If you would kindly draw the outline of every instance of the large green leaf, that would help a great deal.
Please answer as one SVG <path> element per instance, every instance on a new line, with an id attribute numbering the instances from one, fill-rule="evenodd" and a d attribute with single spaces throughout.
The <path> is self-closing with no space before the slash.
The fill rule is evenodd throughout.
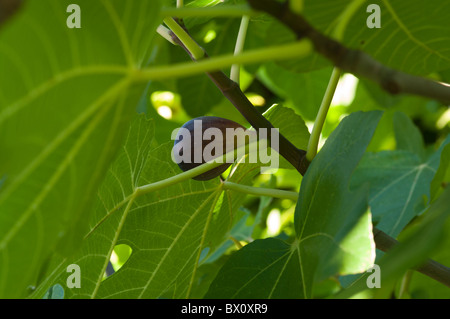
<path id="1" fill-rule="evenodd" d="M 366 183 L 370 183 L 370 190 L 369 201 L 374 221 L 379 229 L 394 237 L 396 237 L 400 232 L 411 220 L 415 216 L 424 211 L 430 198 L 430 184 L 434 177 L 439 165 L 441 151 L 449 141 L 449 138 L 439 149 L 424 161 L 420 160 L 418 156 L 408 151 L 385 151 L 377 153 L 367 153 L 362 160 L 355 173 L 352 182 L 352 187 L 359 187 Z"/>
<path id="2" fill-rule="evenodd" d="M 122 152 L 110 170 L 99 192 L 99 199 L 95 206 L 95 215 L 90 223 L 91 229 L 83 242 L 82 248 L 75 256 L 64 260 L 57 258 L 51 261 L 48 272 L 52 275 L 38 287 L 34 296 L 40 296 L 52 285 L 57 283 L 64 286 L 67 278 L 66 266 L 73 263 L 78 264 L 83 271 L 83 281 L 81 289 L 66 291 L 66 298 L 94 297 L 105 298 L 113 297 L 130 298 L 187 297 L 193 288 L 201 252 L 207 252 L 208 256 L 213 255 L 217 248 L 228 238 L 230 229 L 240 219 L 235 213 L 245 198 L 244 194 L 222 189 L 218 179 L 207 182 L 187 181 L 135 199 L 131 207 L 126 206 L 135 187 L 162 180 L 182 172 L 170 159 L 171 142 L 156 148 L 151 147 L 153 136 L 153 122 L 147 122 L 141 115 L 131 126 Z M 283 131 L 296 144 L 303 146 L 307 141 L 308 132 L 300 118 L 292 125 L 284 125 L 286 115 L 291 120 L 295 118 L 292 110 L 276 106 L 268 112 L 268 117 L 283 126 Z M 102 283 L 103 274 L 113 249 L 117 244 L 127 244 L 134 250 L 126 264 L 115 274 Z M 253 176 L 258 172 L 259 164 L 238 164 L 238 168 L 228 177 L 229 181 L 244 184 L 250 184 Z M 130 286 L 123 290 L 123 282 L 128 282 Z M 139 278 L 139 283 L 133 280 L 129 278 Z M 181 263 L 186 265 L 180 269 Z"/>
<path id="3" fill-rule="evenodd" d="M 374 256 L 371 245 L 371 226 L 367 219 L 368 215 L 364 214 L 367 208 L 367 187 L 352 191 L 349 189 L 350 179 L 374 133 L 382 113 L 378 111 L 366 112 L 359 112 L 353 113 L 344 119 L 326 141 L 327 146 L 323 148 L 314 160 L 304 177 L 297 206 L 295 223 L 297 234 L 300 239 L 312 238 L 300 245 L 300 251 L 315 256 L 317 264 L 311 263 L 308 270 L 310 274 L 322 279 L 326 276 L 338 272 L 344 274 L 353 273 L 369 265 Z M 353 252 L 362 248 L 362 252 L 354 255 Z M 354 229 L 356 223 L 358 227 Z"/>
<path id="4" fill-rule="evenodd" d="M 218 178 L 207 182 L 188 180 L 132 199 L 136 187 L 166 179 L 182 172 L 171 159 L 172 142 L 157 147 L 153 145 L 154 126 L 153 121 L 148 121 L 141 115 L 134 120 L 130 128 L 123 150 L 111 168 L 99 192 L 89 230 L 84 237 L 81 249 L 73 257 L 62 259 L 57 256 L 49 263 L 49 275 L 36 290 L 33 296 L 41 296 L 51 285 L 58 284 L 64 286 L 67 278 L 66 267 L 71 264 L 78 264 L 82 271 L 81 289 L 73 289 L 66 292 L 66 298 L 127 298 L 188 297 L 192 288 L 201 253 L 206 249 L 211 255 L 218 246 L 226 240 L 228 232 L 236 221 L 234 213 L 246 195 L 232 191 L 224 191 Z M 125 244 L 131 247 L 132 253 L 125 265 L 116 273 L 102 281 L 109 260 L 115 245 Z M 249 182 L 244 178 L 241 183 Z"/>
<path id="5" fill-rule="evenodd" d="M 200 253 L 208 241 L 206 237 L 211 219 L 216 211 L 215 207 L 220 198 L 221 191 L 217 180 L 207 183 L 201 183 L 193 181 L 182 183 L 143 196 L 135 200 L 130 209 L 117 243 L 129 245 L 133 251 L 126 264 L 116 273 L 107 279 L 100 287 L 98 298 L 155 298 L 160 297 L 164 294 L 174 298 L 188 297 L 193 277 Z M 155 182 L 177 174 L 174 164 L 170 162 L 170 154 L 171 146 L 166 144 L 152 152 L 148 164 L 142 168 L 140 184 Z M 162 162 L 165 157 L 166 163 Z"/>
<path id="6" fill-rule="evenodd" d="M 311 298 L 314 282 L 335 274 L 347 274 L 363 271 L 373 263 L 374 255 L 370 216 L 367 212 L 366 187 L 353 192 L 348 188 L 351 175 L 362 156 L 373 134 L 381 114 L 377 111 L 369 113 L 355 113 L 344 119 L 338 128 L 330 137 L 309 168 L 303 180 L 295 214 L 296 238 L 293 243 L 271 238 L 250 243 L 231 257 L 229 261 L 224 265 L 211 285 L 206 297 L 213 298 Z"/>
<path id="7" fill-rule="evenodd" d="M 140 116 L 131 124 L 123 149 L 111 167 L 98 193 L 98 198 L 94 207 L 94 212 L 89 224 L 89 230 L 86 235 L 81 248 L 75 255 L 64 259 L 59 256 L 54 256 L 49 266 L 48 276 L 36 289 L 33 296 L 39 296 L 47 290 L 49 286 L 59 283 L 64 287 L 67 276 L 66 267 L 71 264 L 76 264 L 80 266 L 82 276 L 81 289 L 67 289 L 65 298 L 92 298 L 96 296 L 105 272 L 106 267 L 113 249 L 117 243 L 118 236 L 128 214 L 126 207 L 130 195 L 138 185 L 140 178 L 149 156 L 150 151 L 154 149 L 153 143 L 154 137 L 154 122 L 145 120 L 145 116 Z"/>
<path id="8" fill-rule="evenodd" d="M 298 283 L 302 281 L 301 264 L 295 249 L 285 241 L 273 238 L 261 240 L 257 240 L 247 245 L 232 256 L 219 272 L 216 278 L 212 283 L 208 292 L 205 297 L 208 298 L 235 298 L 239 299 L 254 298 L 280 298 L 280 296 L 287 298 L 291 298 L 302 297 L 302 290 L 299 291 Z"/>
<path id="9" fill-rule="evenodd" d="M 120 144 L 144 87 L 133 83 L 133 72 L 147 62 L 151 43 L 158 20 L 160 1 L 94 1 L 82 0 L 77 2 L 81 9 L 81 29 L 70 29 L 66 26 L 67 8 L 71 1 L 46 0 L 42 1 L 27 1 L 18 15 L 0 31 L 0 176 L 4 177 L 0 195 L 0 296 L 23 297 L 27 286 L 36 286 L 38 273 L 45 273 L 44 263 L 55 249 L 67 256 L 77 247 L 86 228 L 91 205 L 104 175 Z"/>

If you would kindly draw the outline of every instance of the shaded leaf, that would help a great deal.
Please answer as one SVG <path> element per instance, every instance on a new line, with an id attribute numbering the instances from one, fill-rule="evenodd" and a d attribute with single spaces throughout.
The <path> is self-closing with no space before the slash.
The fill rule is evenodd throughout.
<path id="1" fill-rule="evenodd" d="M 394 125 L 394 129 L 397 146 L 397 150 L 406 150 L 418 155 L 420 159 L 424 159 L 425 155 L 424 143 L 423 138 L 418 128 L 414 124 L 410 118 L 405 114 L 401 112 L 396 112 L 393 117 Z"/>
<path id="2" fill-rule="evenodd" d="M 292 109 L 279 105 L 274 105 L 266 111 L 264 115 L 272 124 L 276 128 L 292 143 L 299 149 L 306 149 L 309 141 L 310 134 L 308 130 L 302 117 L 297 114 Z"/>
<path id="3" fill-rule="evenodd" d="M 443 148 L 447 142 L 445 142 L 438 151 L 434 153 L 424 162 L 419 159 L 417 155 L 406 151 L 385 151 L 377 153 L 370 153 L 366 154 L 355 172 L 352 182 L 352 187 L 359 187 L 365 183 L 370 183 L 370 189 L 369 202 L 374 220 L 378 228 L 391 236 L 396 237 L 400 232 L 411 220 L 415 216 L 424 211 L 430 198 L 430 184 L 434 177 L 439 164 L 440 154 Z"/>
<path id="4" fill-rule="evenodd" d="M 126 204 L 135 187 L 139 185 L 140 177 L 151 150 L 154 137 L 154 122 L 146 120 L 144 115 L 140 115 L 132 122 L 121 152 L 110 168 L 97 195 L 97 199 L 93 209 L 93 213 L 89 222 L 89 229 L 86 233 L 81 247 L 75 255 L 65 259 L 58 255 L 53 256 L 49 268 L 47 278 L 37 288 L 33 295 L 40 296 L 50 285 L 58 283 L 64 287 L 68 275 L 66 271 L 67 266 L 71 264 L 77 264 L 81 271 L 81 289 L 67 289 L 65 298 L 92 298 L 96 296 L 112 252 L 117 243 L 121 228 L 127 217 Z"/>
<path id="5" fill-rule="evenodd" d="M 408 291 L 412 298 L 423 299 L 425 298 L 430 299 L 450 299 L 450 291 L 449 287 L 419 272 L 413 272 Z M 438 237 L 439 241 L 435 247 L 429 247 L 430 251 L 427 253 L 427 257 L 429 257 L 443 265 L 450 266 L 450 250 L 447 248 L 450 247 L 450 218 L 447 217 L 446 221 L 443 220 L 443 227 L 436 227 L 432 230 L 442 234 L 442 237 Z M 433 254 L 430 254 L 431 250 Z"/>
<path id="6" fill-rule="evenodd" d="M 0 151 L 0 176 L 5 176 L 0 195 L 0 262 L 2 269 L 0 277 L 0 296 L 24 297 L 27 286 L 35 286 L 45 268 L 46 261 L 55 250 L 69 256 L 78 246 L 86 229 L 96 192 L 123 139 L 126 130 L 143 90 L 142 84 L 135 84 L 131 74 L 147 61 L 151 42 L 157 23 L 160 1 L 145 2 L 135 1 L 77 1 L 83 10 L 82 29 L 69 29 L 66 25 L 66 9 L 70 1 L 49 0 L 40 2 L 28 0 L 24 5 L 21 14 L 2 30 L 0 37 Z M 23 41 L 23 34 L 28 34 L 27 40 Z M 133 14 L 140 19 L 132 19 Z"/>
<path id="7" fill-rule="evenodd" d="M 448 144 L 442 149 L 439 167 L 431 183 L 430 194 L 431 200 L 436 199 L 443 187 L 448 187 L 448 183 L 450 183 L 450 144 Z"/>
<path id="8" fill-rule="evenodd" d="M 320 279 L 337 272 L 343 274 L 354 273 L 369 266 L 374 256 L 371 245 L 371 226 L 367 219 L 370 215 L 364 214 L 367 208 L 367 188 L 363 187 L 353 191 L 349 190 L 350 179 L 372 137 L 382 113 L 378 111 L 366 112 L 359 112 L 353 113 L 344 119 L 335 131 L 331 134 L 323 148 L 313 161 L 303 179 L 298 203 L 296 209 L 295 223 L 297 234 L 300 239 L 312 238 L 302 245 L 300 242 L 300 249 L 305 251 L 305 255 L 313 254 L 317 263 L 316 268 L 311 264 L 309 270 L 310 275 Z M 353 256 L 352 252 L 362 248 L 361 254 Z M 343 249 L 339 246 L 345 247 L 349 243 L 354 243 L 349 245 L 352 249 Z M 322 243 L 314 245 L 314 241 Z M 361 237 L 358 243 L 357 237 Z M 349 261 L 354 258 L 353 262 Z"/>
<path id="9" fill-rule="evenodd" d="M 197 117 L 205 115 L 216 104 L 220 102 L 223 97 L 218 89 L 205 74 L 194 76 L 184 79 L 184 78 L 177 81 L 177 89 L 181 96 L 183 107 L 191 117 Z"/>
<path id="10" fill-rule="evenodd" d="M 298 289 L 298 282 L 301 282 L 300 260 L 296 249 L 282 240 L 271 238 L 261 240 L 256 240 L 235 253 L 230 259 L 222 268 L 216 278 L 212 283 L 208 292 L 204 298 L 234 298 L 238 299 L 255 298 L 278 298 L 280 294 L 286 298 L 299 298 L 303 296 L 302 291 Z"/>
<path id="11" fill-rule="evenodd" d="M 250 243 L 232 256 L 219 272 L 206 295 L 207 298 L 311 298 L 314 282 L 338 273 L 345 274 L 359 272 L 370 266 L 374 258 L 374 248 L 371 230 L 370 215 L 365 213 L 367 206 L 366 187 L 353 192 L 348 189 L 350 177 L 370 141 L 381 114 L 377 111 L 368 113 L 355 113 L 344 119 L 338 128 L 330 137 L 309 168 L 302 181 L 301 190 L 295 213 L 296 240 L 290 244 L 280 240 L 271 238 Z"/>
<path id="12" fill-rule="evenodd" d="M 398 276 L 403 274 L 405 270 L 419 266 L 428 258 L 433 250 L 440 245 L 443 236 L 443 232 L 446 228 L 450 215 L 450 189 L 447 189 L 429 208 L 425 214 L 424 221 L 400 243 L 388 252 L 382 256 L 378 264 L 380 268 L 381 281 L 383 285 L 388 285 L 398 278 Z M 337 298 L 348 298 L 364 290 L 368 289 L 366 281 L 370 273 L 365 273 L 359 280 L 355 281 L 353 285 L 336 295 Z"/>
<path id="13" fill-rule="evenodd" d="M 63 284 L 67 276 L 65 269 L 68 264 L 77 263 L 83 272 L 81 289 L 67 291 L 68 298 L 129 298 L 188 297 L 192 289 L 201 254 L 207 248 L 211 255 L 227 238 L 228 232 L 237 221 L 234 215 L 246 194 L 223 190 L 218 178 L 207 182 L 201 182 L 190 180 L 178 183 L 135 198 L 133 196 L 136 187 L 163 180 L 176 175 L 180 170 L 171 159 L 172 142 L 156 147 L 152 144 L 154 127 L 153 121 L 147 121 L 144 116 L 138 116 L 131 126 L 123 150 L 111 168 L 100 191 L 90 229 L 86 235 L 80 250 L 75 256 L 62 260 L 56 256 L 49 267 L 51 275 L 36 291 L 34 295 L 39 295 L 51 284 L 58 283 Z M 133 251 L 124 265 L 116 272 L 103 281 L 103 276 L 114 247 L 125 243 Z"/>

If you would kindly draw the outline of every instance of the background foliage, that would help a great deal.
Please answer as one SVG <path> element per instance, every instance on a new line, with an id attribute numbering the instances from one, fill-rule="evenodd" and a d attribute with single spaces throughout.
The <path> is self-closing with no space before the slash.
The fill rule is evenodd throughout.
<path id="1" fill-rule="evenodd" d="M 406 271 L 427 256 L 449 266 L 450 194 L 444 188 L 450 180 L 449 111 L 441 102 L 410 96 L 389 96 L 372 83 L 344 75 L 342 83 L 353 83 L 355 87 L 340 87 L 338 91 L 347 99 L 335 99 L 325 122 L 321 149 L 304 178 L 283 161 L 283 168 L 270 175 L 258 175 L 260 164 L 236 163 L 224 177 L 227 181 L 257 187 L 276 188 L 300 193 L 298 200 L 249 195 L 225 188 L 219 178 L 205 182 L 187 180 L 131 199 L 137 187 L 166 179 L 181 172 L 170 159 L 172 131 L 191 118 L 208 114 L 227 118 L 249 125 L 205 75 L 173 76 L 156 75 L 143 81 L 138 72 L 189 61 L 187 54 L 158 35 L 155 28 L 162 23 L 163 9 L 175 5 L 174 1 L 110 0 L 32 0 L 25 2 L 19 13 L 0 28 L 0 297 L 128 298 L 299 298 L 328 297 L 343 291 L 363 297 L 450 298 L 450 289 L 420 274 Z M 344 45 L 363 50 L 391 68 L 450 82 L 450 4 L 444 1 L 379 1 L 383 19 L 381 29 L 367 29 L 365 4 L 352 17 L 342 37 Z M 242 66 L 241 87 L 257 108 L 299 148 L 306 149 L 310 130 L 332 71 L 330 63 L 315 54 L 301 60 L 271 61 Z M 211 57 L 233 53 L 240 21 L 237 17 L 184 18 L 188 30 Z M 292 34 L 269 16 L 260 14 L 251 18 L 244 50 L 257 49 L 295 40 Z M 339 25 L 341 14 L 352 1 L 313 0 L 304 2 L 304 15 L 316 28 L 329 35 Z M 372 224 L 406 243 L 395 255 L 384 255 L 373 247 Z M 375 262 L 382 265 L 383 287 L 375 291 L 350 285 Z M 82 29 L 66 28 L 67 6 L 75 1 L 82 8 Z M 78 264 L 82 272 L 81 288 L 66 288 L 67 265 Z M 245 1 L 194 1 L 185 1 L 187 7 L 242 5 Z M 105 279 L 109 260 L 117 271 Z M 400 284 L 407 277 L 407 288 Z"/>

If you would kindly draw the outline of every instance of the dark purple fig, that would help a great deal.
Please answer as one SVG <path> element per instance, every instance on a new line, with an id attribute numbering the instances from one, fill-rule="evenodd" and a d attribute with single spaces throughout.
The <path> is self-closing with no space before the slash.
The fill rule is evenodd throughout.
<path id="1" fill-rule="evenodd" d="M 219 117 L 209 116 L 206 116 L 193 119 L 185 123 L 177 133 L 174 144 L 173 153 L 173 159 L 184 172 L 194 168 L 215 158 L 220 157 L 234 149 L 241 144 L 238 139 L 244 135 L 247 130 L 241 125 L 233 121 Z M 232 164 L 224 160 L 224 164 L 193 178 L 202 181 L 209 180 L 218 176 L 224 172 Z M 227 139 L 227 128 L 229 138 Z"/>

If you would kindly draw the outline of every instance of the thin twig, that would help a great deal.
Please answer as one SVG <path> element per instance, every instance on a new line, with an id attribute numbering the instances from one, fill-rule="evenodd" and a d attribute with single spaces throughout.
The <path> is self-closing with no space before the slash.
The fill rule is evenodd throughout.
<path id="1" fill-rule="evenodd" d="M 341 72 L 338 68 L 334 68 L 321 104 L 318 111 L 308 144 L 306 157 L 309 162 L 311 162 L 317 153 L 319 141 L 326 118 L 327 114 L 333 98 L 340 78 Z"/>
<path id="2" fill-rule="evenodd" d="M 415 269 L 423 274 L 440 282 L 449 287 L 450 287 L 450 268 L 447 267 L 431 259 L 427 259 L 424 263 Z M 398 245 L 398 241 L 393 238 L 382 231 L 376 228 L 375 227 L 373 231 L 376 248 L 384 252 L 387 252 L 391 250 L 397 245 Z"/>
<path id="3" fill-rule="evenodd" d="M 240 54 L 243 50 L 247 32 L 248 27 L 250 19 L 249 16 L 243 16 L 241 20 L 241 22 L 239 30 L 237 39 L 234 53 L 235 55 Z M 240 82 L 240 69 L 241 65 L 238 64 L 234 64 L 231 69 L 230 74 L 230 79 L 238 83 Z"/>
<path id="4" fill-rule="evenodd" d="M 0 0 L 0 25 L 1 25 L 5 22 L 12 16 L 16 13 L 22 4 L 22 0 Z"/>

